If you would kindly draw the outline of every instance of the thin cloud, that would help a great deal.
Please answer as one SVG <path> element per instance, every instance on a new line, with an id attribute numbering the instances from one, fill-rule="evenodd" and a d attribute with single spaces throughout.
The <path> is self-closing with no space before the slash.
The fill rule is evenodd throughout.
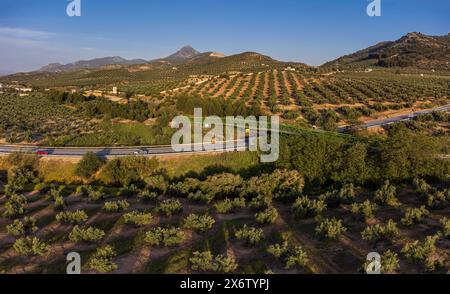
<path id="1" fill-rule="evenodd" d="M 89 59 L 93 56 L 101 55 L 105 51 L 88 46 L 80 47 L 76 46 L 72 46 L 64 36 L 56 33 L 16 27 L 0 27 L 0 67 L 11 69 L 15 71 L 28 71 L 37 69 L 49 63 L 58 62 L 66 63 L 72 61 L 76 57 L 83 59 Z"/>
<path id="2" fill-rule="evenodd" d="M 4 27 L 0 27 L 0 35 L 7 37 L 9 37 L 23 39 L 42 40 L 49 39 L 56 36 L 57 34 L 51 32 L 34 30 L 24 28 Z"/>

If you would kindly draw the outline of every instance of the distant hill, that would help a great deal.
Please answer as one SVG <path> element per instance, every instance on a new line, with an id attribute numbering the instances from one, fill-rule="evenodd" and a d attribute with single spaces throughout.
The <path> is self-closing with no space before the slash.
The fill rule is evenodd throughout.
<path id="1" fill-rule="evenodd" d="M 14 73 L 14 71 L 2 70 L 0 70 L 0 77 L 10 75 Z"/>
<path id="2" fill-rule="evenodd" d="M 0 79 L 6 83 L 13 81 L 19 81 L 23 84 L 42 88 L 71 86 L 86 87 L 93 87 L 119 85 L 146 85 L 146 87 L 163 88 L 162 84 L 173 83 L 177 84 L 195 75 L 206 75 L 215 76 L 223 74 L 239 72 L 246 73 L 255 73 L 275 69 L 282 70 L 290 65 L 300 69 L 310 69 L 307 65 L 300 63 L 283 62 L 275 60 L 270 57 L 254 52 L 246 52 L 229 56 L 215 52 L 195 53 L 199 51 L 184 48 L 188 50 L 181 50 L 167 58 L 173 62 L 163 59 L 131 65 L 104 66 L 111 61 L 89 64 L 89 66 L 104 65 L 96 68 L 83 68 L 76 70 L 59 70 L 59 65 L 52 65 L 45 71 L 38 71 L 27 73 L 22 73 L 4 77 Z M 112 61 L 124 63 L 117 59 Z"/>
<path id="3" fill-rule="evenodd" d="M 201 53 L 190 46 L 185 46 L 173 54 L 164 58 L 157 59 L 148 61 L 143 59 L 138 59 L 128 60 L 119 56 L 99 58 L 90 60 L 83 60 L 68 64 L 54 63 L 45 66 L 38 70 L 38 72 L 55 73 L 69 71 L 73 71 L 85 69 L 96 69 L 108 66 L 118 65 L 121 66 L 128 66 L 146 64 L 177 64 L 196 59 L 200 59 L 204 57 L 223 57 L 223 54 L 210 52 L 206 53 Z"/>
<path id="4" fill-rule="evenodd" d="M 185 46 L 175 53 L 171 55 L 164 58 L 152 60 L 151 59 L 150 63 L 159 63 L 178 64 L 188 62 L 193 62 L 204 59 L 210 59 L 212 60 L 216 58 L 221 58 L 226 56 L 222 53 L 214 52 L 206 52 L 202 53 L 190 46 Z"/>
<path id="5" fill-rule="evenodd" d="M 129 65 L 142 64 L 147 62 L 146 60 L 140 59 L 127 60 L 119 56 L 112 57 L 108 57 L 100 58 L 89 60 L 78 61 L 73 63 L 66 64 L 54 63 L 45 66 L 38 70 L 40 72 L 60 72 L 74 70 L 86 69 L 90 69 L 97 68 L 109 65 Z"/>
<path id="6" fill-rule="evenodd" d="M 185 46 L 175 53 L 163 59 L 164 60 L 168 62 L 176 63 L 178 62 L 182 62 L 189 59 L 194 57 L 200 54 L 201 53 L 190 46 Z"/>
<path id="7" fill-rule="evenodd" d="M 382 42 L 366 49 L 342 57 L 322 65 L 325 67 L 337 67 L 341 68 L 352 67 L 352 68 L 359 67 L 375 66 L 384 67 L 411 67 L 427 69 L 433 69 L 450 70 L 450 35 L 442 36 L 429 36 L 419 33 L 410 33 L 395 41 Z"/>

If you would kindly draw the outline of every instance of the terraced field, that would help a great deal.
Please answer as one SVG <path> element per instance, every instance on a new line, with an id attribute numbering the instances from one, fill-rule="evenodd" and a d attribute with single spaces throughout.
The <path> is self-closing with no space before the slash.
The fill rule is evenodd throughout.
<path id="1" fill-rule="evenodd" d="M 231 103 L 244 102 L 246 106 L 260 106 L 266 113 L 281 114 L 285 120 L 294 120 L 302 118 L 312 125 L 320 125 L 320 117 L 326 116 L 331 113 L 335 124 L 353 124 L 358 121 L 372 119 L 395 112 L 412 112 L 449 103 L 448 77 L 442 76 L 427 77 L 413 76 L 403 76 L 387 73 L 364 73 L 360 74 L 348 73 L 325 75 L 310 74 L 288 70 L 267 70 L 261 72 L 207 77 L 201 82 L 191 84 L 175 91 L 164 91 L 164 97 L 196 96 L 206 98 L 222 98 Z"/>

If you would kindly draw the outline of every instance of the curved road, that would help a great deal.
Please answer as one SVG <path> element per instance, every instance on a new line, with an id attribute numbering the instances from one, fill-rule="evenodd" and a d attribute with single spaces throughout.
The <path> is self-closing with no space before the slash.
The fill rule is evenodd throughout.
<path id="1" fill-rule="evenodd" d="M 427 114 L 435 112 L 441 112 L 450 111 L 450 105 L 446 105 L 439 107 L 435 108 L 416 112 L 405 115 L 398 116 L 384 119 L 371 121 L 361 126 L 363 128 L 371 128 L 376 127 L 393 124 L 394 123 L 402 121 L 410 120 L 421 115 Z M 346 131 L 349 127 L 350 126 L 347 126 L 339 128 L 339 131 L 342 132 Z"/>
<path id="2" fill-rule="evenodd" d="M 42 156 L 47 157 L 81 157 L 88 152 L 92 152 L 102 157 L 119 157 L 135 155 L 154 156 L 161 156 L 187 154 L 198 154 L 216 152 L 231 152 L 237 149 L 243 150 L 247 150 L 250 142 L 254 137 L 235 141 L 235 147 L 227 147 L 224 142 L 218 142 L 224 144 L 224 148 L 218 151 L 211 150 L 216 145 L 210 144 L 204 144 L 204 148 L 199 150 L 185 151 L 181 152 L 173 150 L 171 146 L 130 147 L 76 147 L 72 148 L 58 147 L 44 147 L 30 146 L 8 145 L 0 145 L 0 154 L 9 154 L 17 152 L 28 153 L 36 153 L 39 151 L 43 152 Z M 379 120 L 369 122 L 361 127 L 369 128 L 392 124 L 400 121 L 409 120 L 421 115 L 439 111 L 450 111 L 450 105 L 446 105 L 437 108 L 416 112 L 409 115 L 405 115 Z M 337 131 L 343 132 L 350 127 L 342 127 Z M 280 133 L 293 134 L 298 134 L 294 132 L 280 131 Z M 191 146 L 200 146 L 195 144 Z"/>
<path id="3" fill-rule="evenodd" d="M 23 153 L 35 154 L 40 151 L 42 157 L 81 157 L 87 153 L 92 152 L 101 157 L 119 157 L 136 155 L 147 156 L 161 156 L 187 154 L 193 154 L 219 152 L 230 152 L 239 149 L 245 150 L 249 145 L 249 139 L 235 141 L 235 147 L 227 147 L 223 142 L 223 147 L 218 151 L 213 149 L 218 145 L 208 144 L 204 144 L 202 149 L 201 145 L 195 144 L 191 145 L 192 150 L 182 151 L 176 151 L 170 146 L 129 147 L 76 147 L 72 148 L 68 147 L 44 147 L 28 146 L 6 145 L 0 145 L 0 154 Z M 185 147 L 190 145 L 179 145 L 178 147 Z M 194 150 L 196 146 L 198 149 Z M 217 143 L 221 144 L 222 142 Z"/>

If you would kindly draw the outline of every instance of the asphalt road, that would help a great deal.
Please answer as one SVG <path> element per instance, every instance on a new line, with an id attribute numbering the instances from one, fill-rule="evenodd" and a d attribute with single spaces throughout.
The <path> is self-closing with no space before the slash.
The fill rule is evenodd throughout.
<path id="1" fill-rule="evenodd" d="M 421 115 L 427 114 L 439 111 L 450 111 L 450 105 L 446 105 L 439 107 L 435 108 L 416 112 L 405 115 L 398 116 L 384 119 L 371 121 L 367 123 L 362 125 L 361 128 L 370 128 L 383 126 L 392 124 L 398 122 L 403 121 L 410 120 Z M 348 129 L 350 127 L 341 127 L 338 131 L 342 132 Z"/>
<path id="2" fill-rule="evenodd" d="M 161 156 L 187 154 L 193 154 L 217 152 L 213 149 L 217 145 L 209 144 L 204 144 L 202 149 L 200 145 L 192 145 L 192 150 L 182 151 L 177 151 L 171 146 L 160 146 L 138 147 L 121 147 L 117 148 L 111 147 L 102 147 L 96 148 L 92 147 L 76 147 L 72 148 L 56 147 L 55 148 L 51 147 L 47 148 L 43 147 L 23 146 L 16 146 L 0 145 L 0 154 L 9 154 L 17 152 L 35 154 L 38 152 L 45 153 L 40 156 L 45 157 L 81 157 L 90 151 L 101 157 L 119 157 L 136 155 L 147 156 Z M 249 146 L 249 139 L 235 141 L 235 147 L 227 147 L 225 143 L 221 142 L 217 144 L 223 144 L 223 148 L 220 148 L 220 152 L 228 152 L 235 151 L 237 148 L 245 150 Z"/>
<path id="3" fill-rule="evenodd" d="M 0 154 L 9 154 L 17 152 L 28 153 L 35 153 L 39 151 L 44 151 L 43 157 L 64 157 L 68 158 L 73 157 L 81 157 L 90 151 L 101 157 L 119 157 L 136 155 L 153 156 L 161 156 L 187 154 L 198 154 L 216 152 L 231 152 L 237 149 L 247 149 L 249 145 L 249 140 L 253 140 L 255 138 L 248 138 L 244 140 L 239 140 L 235 142 L 235 147 L 228 147 L 224 146 L 220 151 L 211 151 L 215 145 L 211 144 L 204 144 L 203 148 L 199 150 L 185 151 L 182 152 L 176 151 L 170 146 L 129 147 L 102 147 L 96 148 L 80 147 L 68 148 L 60 147 L 51 148 L 28 146 L 6 145 L 0 145 Z M 379 120 L 369 122 L 361 127 L 369 128 L 387 125 L 397 122 L 411 119 L 420 115 L 431 113 L 437 111 L 450 111 L 450 104 L 437 108 L 416 112 L 413 114 L 400 116 Z M 348 127 L 341 127 L 338 132 L 344 132 Z M 281 133 L 295 134 L 296 133 L 282 131 Z M 141 151 L 145 151 L 145 153 L 138 153 Z"/>

